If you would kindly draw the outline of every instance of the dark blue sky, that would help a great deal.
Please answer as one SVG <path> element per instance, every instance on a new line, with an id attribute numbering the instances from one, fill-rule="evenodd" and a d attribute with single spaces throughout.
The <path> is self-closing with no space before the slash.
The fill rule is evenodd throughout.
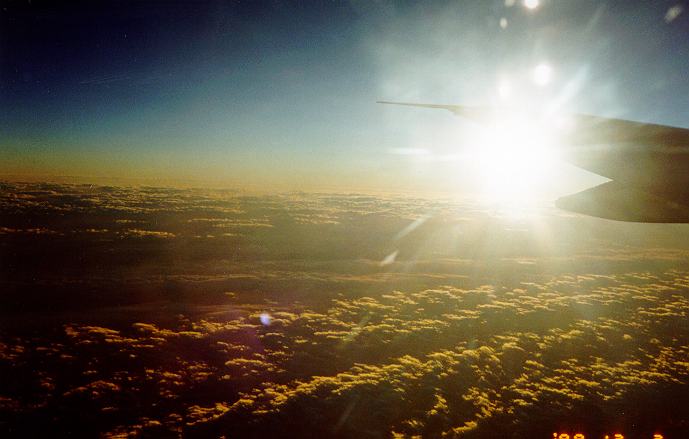
<path id="1" fill-rule="evenodd" d="M 422 146 L 440 154 L 449 147 L 434 137 L 458 122 L 444 114 L 400 112 L 372 104 L 377 99 L 411 99 L 419 101 L 486 104 L 500 77 L 511 75 L 516 88 L 539 99 L 562 99 L 565 109 L 689 127 L 689 15 L 681 1 L 630 1 L 543 0 L 535 11 L 509 1 L 398 2 L 336 1 L 299 2 L 207 1 L 181 2 L 138 1 L 4 2 L 0 15 L 0 140 L 5 174 L 38 173 L 180 178 L 206 177 L 216 181 L 261 180 L 280 174 L 299 175 L 311 186 L 339 176 L 344 185 L 375 173 L 369 184 L 386 186 L 420 168 L 390 151 Z M 548 90 L 528 90 L 517 82 L 522 73 L 543 60 L 553 67 L 554 79 Z M 678 14 L 670 21 L 667 15 L 671 7 Z"/>

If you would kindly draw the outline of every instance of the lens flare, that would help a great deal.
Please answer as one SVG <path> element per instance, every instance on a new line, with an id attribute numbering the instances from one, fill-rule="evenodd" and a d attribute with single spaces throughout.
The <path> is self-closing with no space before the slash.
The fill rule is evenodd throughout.
<path id="1" fill-rule="evenodd" d="M 551 82 L 553 73 L 551 66 L 545 63 L 541 63 L 534 68 L 532 74 L 532 78 L 535 84 L 542 86 L 548 85 Z"/>
<path id="2" fill-rule="evenodd" d="M 540 0 L 524 0 L 523 4 L 527 9 L 531 9 L 532 10 L 538 8 L 540 5 Z"/>

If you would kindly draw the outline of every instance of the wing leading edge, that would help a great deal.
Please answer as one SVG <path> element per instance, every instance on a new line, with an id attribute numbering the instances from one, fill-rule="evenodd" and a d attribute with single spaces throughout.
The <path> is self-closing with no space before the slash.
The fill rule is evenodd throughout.
<path id="1" fill-rule="evenodd" d="M 455 115 L 479 121 L 488 115 L 488 111 L 484 108 L 467 106 L 454 105 L 436 104 L 415 103 L 403 102 L 381 101 L 376 102 L 380 104 L 406 106 L 408 106 L 435 109 L 441 109 L 449 111 Z"/>

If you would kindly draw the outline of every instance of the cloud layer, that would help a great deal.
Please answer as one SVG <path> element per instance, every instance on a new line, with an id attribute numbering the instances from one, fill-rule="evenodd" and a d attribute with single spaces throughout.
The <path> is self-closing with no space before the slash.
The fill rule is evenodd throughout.
<path id="1" fill-rule="evenodd" d="M 226 437 L 551 437 L 554 431 L 595 435 L 623 430 L 629 437 L 661 431 L 669 438 L 688 434 L 689 322 L 689 232 L 685 228 L 619 224 L 540 211 L 515 219 L 463 202 L 328 194 L 249 197 L 225 192 L 45 185 L 7 185 L 1 199 L 3 278 L 3 320 L 0 342 L 0 376 L 13 378 L 0 383 L 0 428 L 9 436 L 39 435 L 52 430 L 79 434 Z M 396 257 L 382 266 L 380 262 L 396 250 Z"/>

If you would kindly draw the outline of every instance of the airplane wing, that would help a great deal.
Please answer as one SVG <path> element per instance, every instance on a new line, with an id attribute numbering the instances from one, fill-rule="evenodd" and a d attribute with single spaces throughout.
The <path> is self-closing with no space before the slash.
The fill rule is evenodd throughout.
<path id="1" fill-rule="evenodd" d="M 689 223 L 689 129 L 618 119 L 579 114 L 567 116 L 572 126 L 563 140 L 562 157 L 573 165 L 613 180 L 599 186 L 559 199 L 555 204 L 562 209 L 593 216 L 624 221 L 647 222 Z M 481 122 L 498 114 L 486 108 L 461 106 L 380 101 L 379 103 L 420 107 L 447 110 L 457 115 Z"/>
<path id="2" fill-rule="evenodd" d="M 575 194 L 559 198 L 555 203 L 558 208 L 572 212 L 608 219 L 632 222 L 661 223 L 689 223 L 689 199 L 685 196 L 673 196 L 673 194 L 658 194 L 645 189 L 619 183 L 613 180 Z"/>

